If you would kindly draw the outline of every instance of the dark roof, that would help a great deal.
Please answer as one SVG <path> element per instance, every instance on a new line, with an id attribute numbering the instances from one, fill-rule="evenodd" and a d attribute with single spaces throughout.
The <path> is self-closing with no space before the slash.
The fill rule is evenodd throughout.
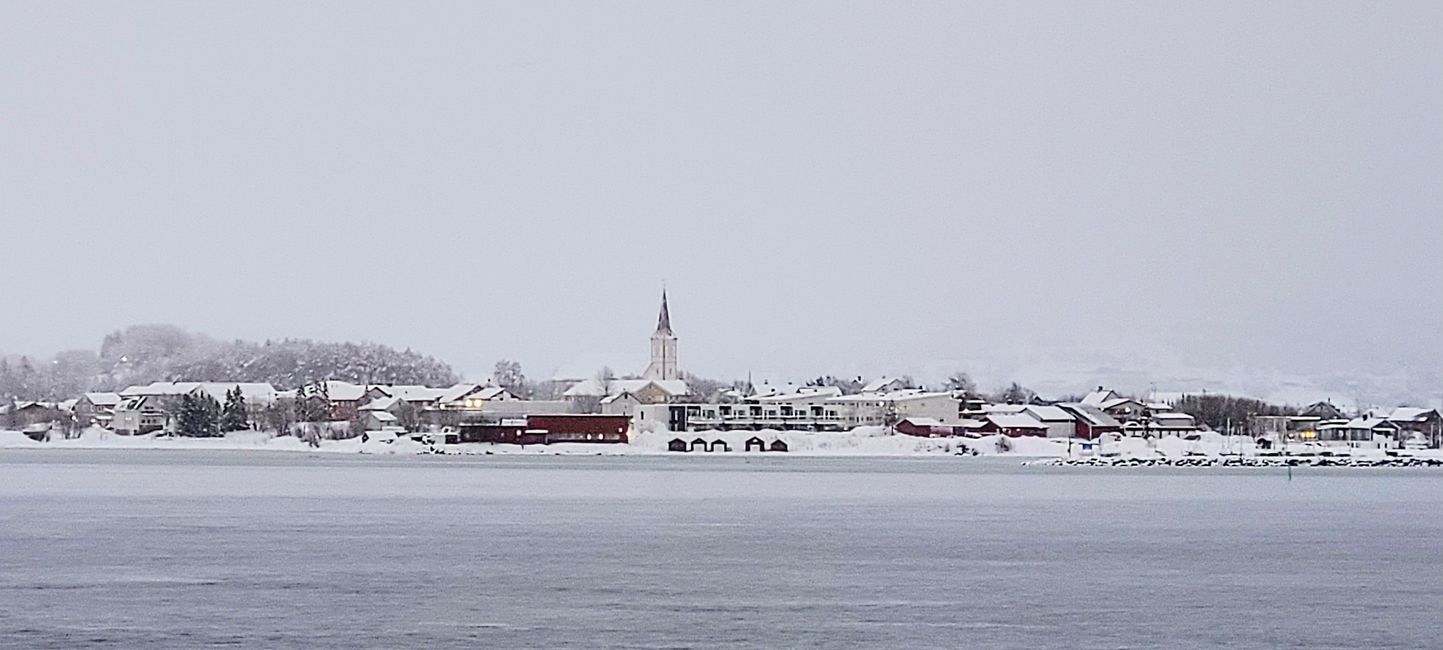
<path id="1" fill-rule="evenodd" d="M 666 292 L 663 288 L 662 298 L 656 333 L 671 335 L 673 332 L 670 323 Z"/>

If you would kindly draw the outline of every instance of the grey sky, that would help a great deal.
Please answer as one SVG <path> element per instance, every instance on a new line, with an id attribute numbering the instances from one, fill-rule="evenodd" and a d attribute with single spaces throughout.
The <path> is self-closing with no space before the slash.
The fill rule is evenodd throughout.
<path id="1" fill-rule="evenodd" d="M 518 358 L 534 376 L 584 356 L 615 351 L 641 371 L 661 281 L 669 287 L 684 369 L 707 375 L 775 377 L 982 368 L 1034 382 L 1052 366 L 1150 372 L 1439 373 L 1443 319 L 1443 3 L 510 3 L 28 3 L 0 3 L 0 177 L 5 307 L 0 350 L 37 353 L 97 345 L 103 333 L 134 322 L 171 322 L 220 337 L 366 339 L 435 353 L 475 376 L 500 357 Z"/>

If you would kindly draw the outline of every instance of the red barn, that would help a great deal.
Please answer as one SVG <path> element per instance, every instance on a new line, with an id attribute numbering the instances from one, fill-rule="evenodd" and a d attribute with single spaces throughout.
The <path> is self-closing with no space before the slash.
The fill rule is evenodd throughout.
<path id="1" fill-rule="evenodd" d="M 527 419 L 527 434 L 541 434 L 546 444 L 565 442 L 604 443 L 627 443 L 631 419 L 628 415 L 563 414 L 561 415 L 530 415 Z"/>
<path id="2" fill-rule="evenodd" d="M 937 437 L 950 437 L 956 435 L 957 431 L 955 427 L 943 424 L 935 418 L 913 417 L 902 420 L 895 425 L 895 430 L 899 433 L 912 436 L 928 438 Z"/>

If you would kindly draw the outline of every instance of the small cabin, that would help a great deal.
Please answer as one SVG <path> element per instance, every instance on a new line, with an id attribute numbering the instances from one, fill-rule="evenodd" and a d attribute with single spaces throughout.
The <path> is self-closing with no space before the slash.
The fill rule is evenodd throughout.
<path id="1" fill-rule="evenodd" d="M 713 440 L 708 451 L 715 452 L 719 451 L 722 452 L 730 452 L 731 450 L 728 444 L 723 440 Z"/>
<path id="2" fill-rule="evenodd" d="M 745 451 L 749 452 L 756 451 L 761 452 L 766 450 L 766 443 L 759 437 L 754 436 L 745 441 Z"/>
<path id="3" fill-rule="evenodd" d="M 770 443 L 769 450 L 773 452 L 789 452 L 789 446 L 785 441 L 778 439 Z"/>
<path id="4" fill-rule="evenodd" d="M 668 450 L 672 452 L 685 452 L 689 451 L 687 442 L 679 438 L 674 438 L 668 444 Z"/>
<path id="5" fill-rule="evenodd" d="M 696 438 L 690 442 L 690 451 L 709 451 L 707 441 L 701 438 Z"/>

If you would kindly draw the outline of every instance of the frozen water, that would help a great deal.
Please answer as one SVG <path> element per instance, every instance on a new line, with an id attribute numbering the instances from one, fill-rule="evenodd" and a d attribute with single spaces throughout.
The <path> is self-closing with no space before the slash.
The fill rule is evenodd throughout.
<path id="1" fill-rule="evenodd" d="M 223 451 L 0 450 L 0 647 L 192 647 L 224 644 L 251 647 L 1067 647 L 1438 647 L 1443 639 L 1443 473 L 1427 470 L 1296 469 L 1291 483 L 1282 470 L 1141 470 L 1020 467 L 1015 460 L 958 458 L 392 457 Z"/>

